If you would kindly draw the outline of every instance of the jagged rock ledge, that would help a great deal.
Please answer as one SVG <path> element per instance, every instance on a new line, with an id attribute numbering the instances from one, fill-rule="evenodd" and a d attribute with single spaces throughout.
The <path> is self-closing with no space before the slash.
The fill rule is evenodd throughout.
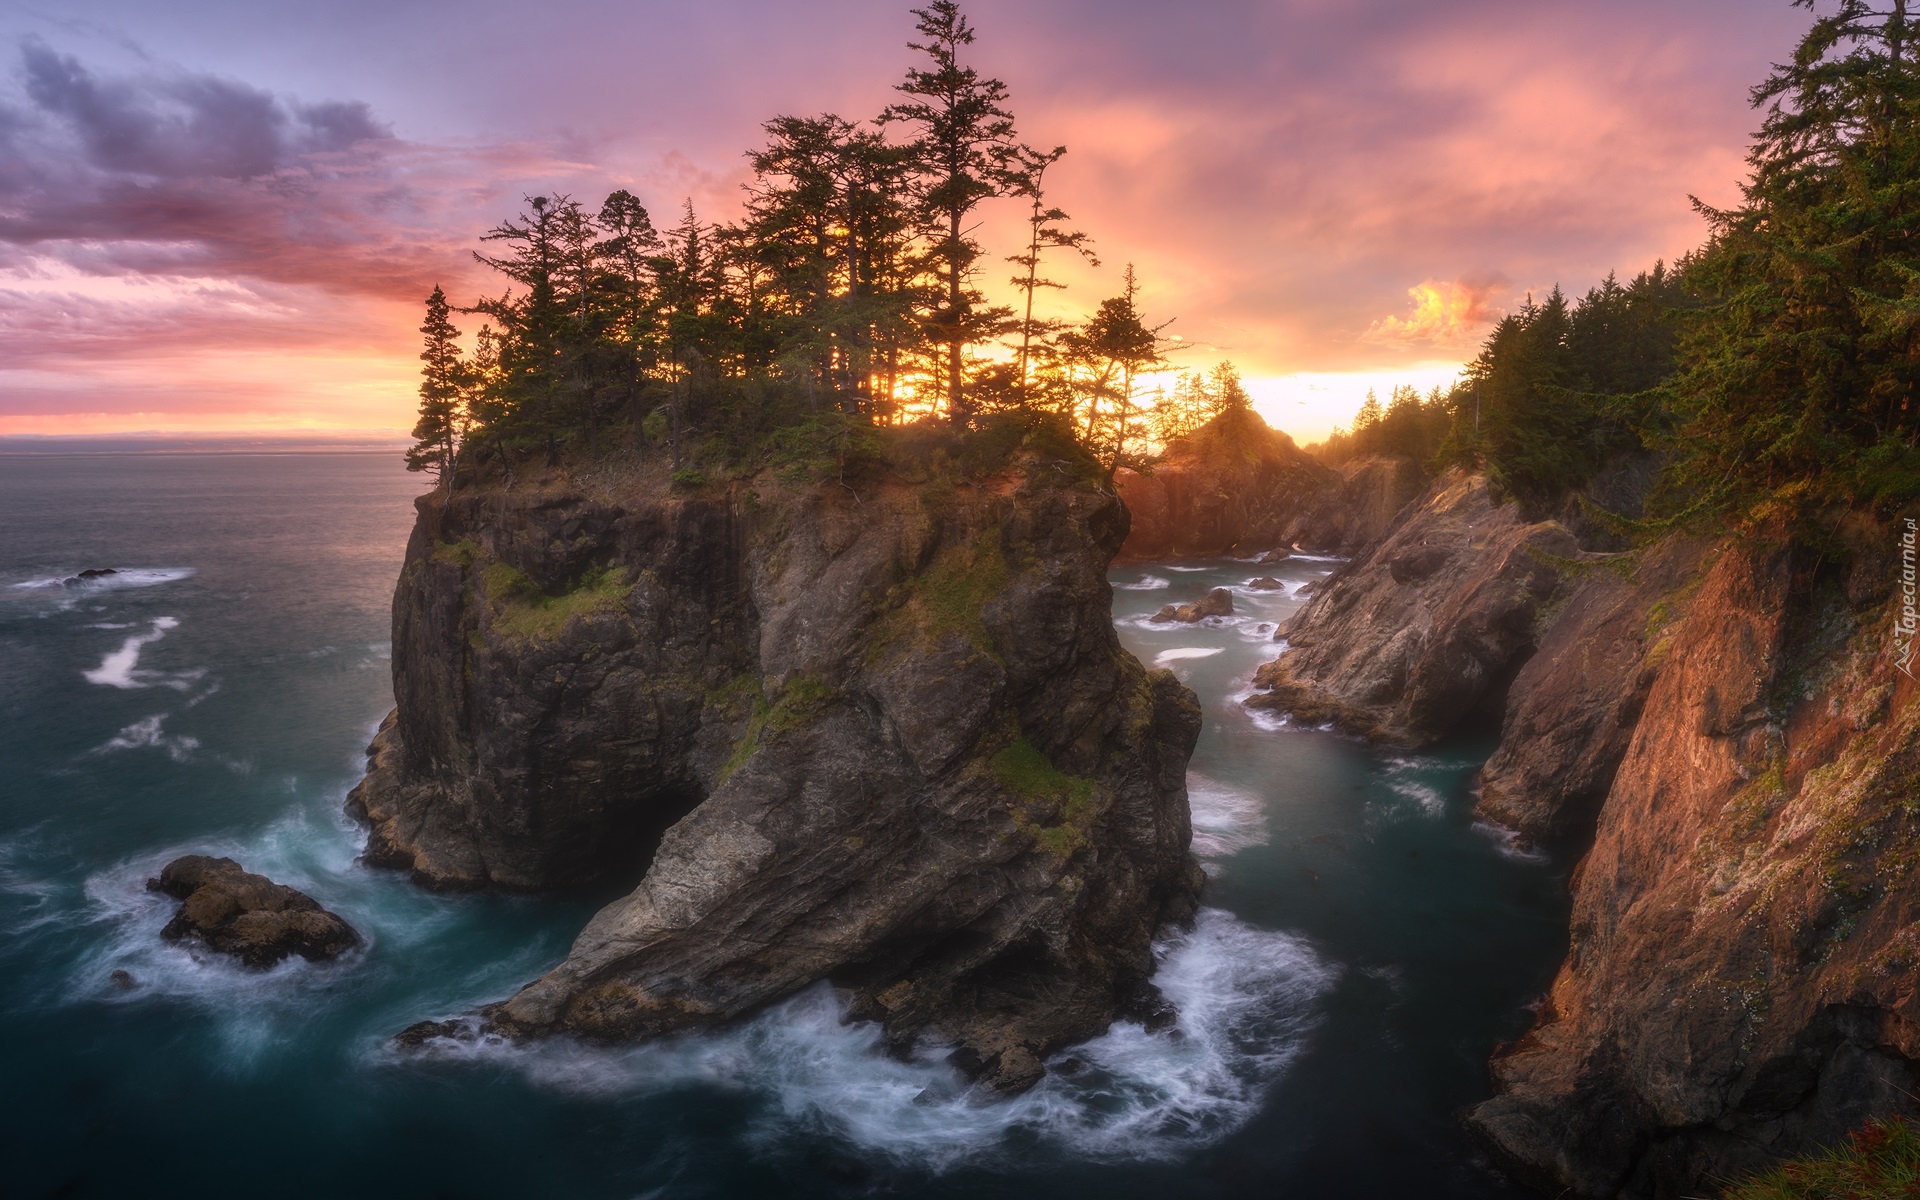
<path id="1" fill-rule="evenodd" d="M 1052 1049 L 1100 1033 L 1117 1015 L 1157 1013 L 1151 944 L 1161 926 L 1191 918 L 1202 876 L 1191 856 L 1184 775 L 1200 721 L 1197 700 L 1167 671 L 1147 672 L 1115 638 L 1105 569 L 1127 532 L 1127 514 L 1081 458 L 1036 434 L 989 469 L 962 470 L 966 455 L 901 448 L 850 481 L 813 482 L 771 472 L 690 490 L 670 486 L 664 462 L 519 482 L 480 480 L 422 501 L 395 599 L 395 708 L 349 807 L 371 824 L 368 861 L 407 869 L 426 886 L 545 888 L 632 879 L 633 890 L 595 915 L 560 965 L 486 1013 L 494 1028 L 516 1036 L 642 1037 L 731 1020 L 823 977 L 845 988 L 857 1016 L 881 1021 L 896 1044 L 937 1037 L 992 1086 L 1013 1091 L 1037 1081 Z"/>

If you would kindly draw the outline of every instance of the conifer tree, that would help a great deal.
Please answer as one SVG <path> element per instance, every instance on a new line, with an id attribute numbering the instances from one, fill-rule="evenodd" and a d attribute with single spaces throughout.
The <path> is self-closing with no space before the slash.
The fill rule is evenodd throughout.
<path id="1" fill-rule="evenodd" d="M 1840 0 L 1831 15 L 1816 18 L 1793 58 L 1752 91 L 1752 100 L 1767 111 L 1748 157 L 1752 172 L 1739 207 L 1723 211 L 1695 202 L 1712 226 L 1710 245 L 1688 266 L 1687 281 L 1706 301 L 1683 336 L 1684 367 L 1675 384 L 1675 481 L 1706 507 L 1742 507 L 1768 501 L 1804 514 L 1832 501 L 1877 500 L 1892 503 L 1920 493 L 1920 210 L 1920 72 L 1906 0 L 1879 7 L 1861 0 Z"/>
<path id="2" fill-rule="evenodd" d="M 1048 168 L 1067 152 L 1063 145 L 1043 154 L 1029 150 L 1023 152 L 1018 191 L 1030 199 L 1031 209 L 1027 222 L 1029 237 L 1025 251 L 1006 260 L 1020 267 L 1022 272 L 1011 279 L 1012 284 L 1024 293 L 1024 309 L 1020 326 L 1021 335 L 1017 363 L 1017 389 L 1023 403 L 1029 403 L 1036 332 L 1043 337 L 1058 331 L 1059 321 L 1036 321 L 1033 310 L 1038 289 L 1061 289 L 1066 285 L 1039 275 L 1043 254 L 1050 249 L 1069 249 L 1081 255 L 1093 266 L 1100 265 L 1084 232 L 1066 229 L 1060 223 L 1070 219 L 1065 211 L 1045 204 L 1044 176 Z"/>
<path id="3" fill-rule="evenodd" d="M 420 330 L 424 337 L 422 380 L 419 387 L 419 416 L 412 433 L 416 443 L 404 455 L 407 470 L 432 472 L 437 481 L 443 481 L 450 494 L 460 446 L 468 421 L 465 409 L 467 374 L 458 346 L 459 331 L 450 321 L 451 310 L 442 289 L 437 284 L 426 301 L 426 318 Z"/>
<path id="4" fill-rule="evenodd" d="M 934 0 L 927 8 L 913 10 L 922 40 L 908 45 L 929 57 L 931 69 L 913 68 L 895 89 L 912 99 L 888 106 L 880 119 L 886 123 L 904 123 L 914 131 L 912 145 L 918 170 L 915 185 L 919 222 L 928 243 L 924 257 L 938 290 L 923 321 L 928 339 L 942 349 L 936 364 L 950 420 L 957 428 L 967 425 L 973 408 L 966 394 L 965 349 L 998 333 L 1012 313 L 1003 306 L 987 306 L 972 281 L 982 249 L 969 230 L 969 217 L 983 201 L 1008 194 L 1018 185 L 1019 152 L 1005 84 L 959 63 L 960 48 L 974 42 L 975 32 L 953 0 Z"/>

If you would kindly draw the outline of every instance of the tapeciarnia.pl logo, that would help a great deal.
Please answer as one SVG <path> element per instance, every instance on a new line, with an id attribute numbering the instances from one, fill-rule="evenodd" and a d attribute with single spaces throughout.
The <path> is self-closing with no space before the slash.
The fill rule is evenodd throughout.
<path id="1" fill-rule="evenodd" d="M 1900 581 L 1901 603 L 1895 629 L 1895 647 L 1897 655 L 1897 668 L 1910 678 L 1914 678 L 1912 667 L 1915 654 L 1915 635 L 1920 629 L 1920 613 L 1916 613 L 1916 537 L 1920 530 L 1914 517 L 1905 518 L 1901 542 L 1901 570 Z"/>

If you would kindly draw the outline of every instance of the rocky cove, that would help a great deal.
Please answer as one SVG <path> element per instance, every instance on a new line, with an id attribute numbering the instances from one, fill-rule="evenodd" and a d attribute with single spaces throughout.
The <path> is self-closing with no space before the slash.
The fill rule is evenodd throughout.
<path id="1" fill-rule="evenodd" d="M 1493 1057 L 1494 1096 L 1473 1106 L 1465 1119 L 1507 1170 L 1550 1195 L 1665 1197 L 1700 1196 L 1772 1162 L 1834 1144 L 1868 1117 L 1912 1110 L 1915 1082 L 1913 958 L 1915 799 L 1913 681 L 1898 669 L 1892 644 L 1896 530 L 1860 515 L 1846 522 L 1843 553 L 1819 549 L 1763 525 L 1713 537 L 1676 533 L 1628 549 L 1582 520 L 1579 505 L 1533 514 L 1457 468 L 1439 477 L 1279 630 L 1283 652 L 1258 672 L 1250 707 L 1347 731 L 1383 748 L 1420 749 L 1469 728 L 1498 729 L 1498 745 L 1476 779 L 1480 813 L 1572 865 L 1571 947 L 1529 1030 Z"/>

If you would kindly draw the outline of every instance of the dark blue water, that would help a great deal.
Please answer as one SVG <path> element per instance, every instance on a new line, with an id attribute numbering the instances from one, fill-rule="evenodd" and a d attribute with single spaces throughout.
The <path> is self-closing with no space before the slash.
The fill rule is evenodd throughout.
<path id="1" fill-rule="evenodd" d="M 424 1061 L 385 1049 L 395 1029 L 500 997 L 559 960 L 589 911 L 582 900 L 429 894 L 354 862 L 363 836 L 339 811 L 371 729 L 389 705 L 388 600 L 419 484 L 388 454 L 0 456 L 0 1196 L 741 1197 L 885 1195 L 1042 1197 L 1503 1196 L 1504 1185 L 1478 1165 L 1453 1113 L 1484 1093 L 1487 1050 L 1525 1027 L 1524 1004 L 1549 981 L 1565 925 L 1561 879 L 1473 823 L 1465 787 L 1485 745 L 1385 758 L 1332 734 L 1258 722 L 1234 702 L 1273 645 L 1262 627 L 1299 604 L 1287 595 L 1238 592 L 1240 616 L 1200 628 L 1151 627 L 1144 614 L 1255 573 L 1240 563 L 1116 570 L 1116 620 L 1130 648 L 1177 669 L 1203 697 L 1209 721 L 1193 766 L 1197 845 L 1213 879 L 1199 928 L 1164 947 L 1163 985 L 1184 1010 L 1177 1041 L 1124 1026 L 1072 1054 L 1080 1067 L 1011 1102 L 984 1101 L 959 1086 L 934 1048 L 911 1063 L 883 1057 L 872 1029 L 842 1023 L 833 993 L 816 988 L 736 1029 L 627 1050 L 489 1047 Z M 172 905 L 141 887 L 166 859 L 192 850 L 223 854 L 309 892 L 369 935 L 367 952 L 346 963 L 251 973 L 158 941 Z M 93 586 L 46 586 L 92 566 L 122 571 Z M 1274 572 L 1297 585 L 1331 565 L 1298 561 Z"/>

